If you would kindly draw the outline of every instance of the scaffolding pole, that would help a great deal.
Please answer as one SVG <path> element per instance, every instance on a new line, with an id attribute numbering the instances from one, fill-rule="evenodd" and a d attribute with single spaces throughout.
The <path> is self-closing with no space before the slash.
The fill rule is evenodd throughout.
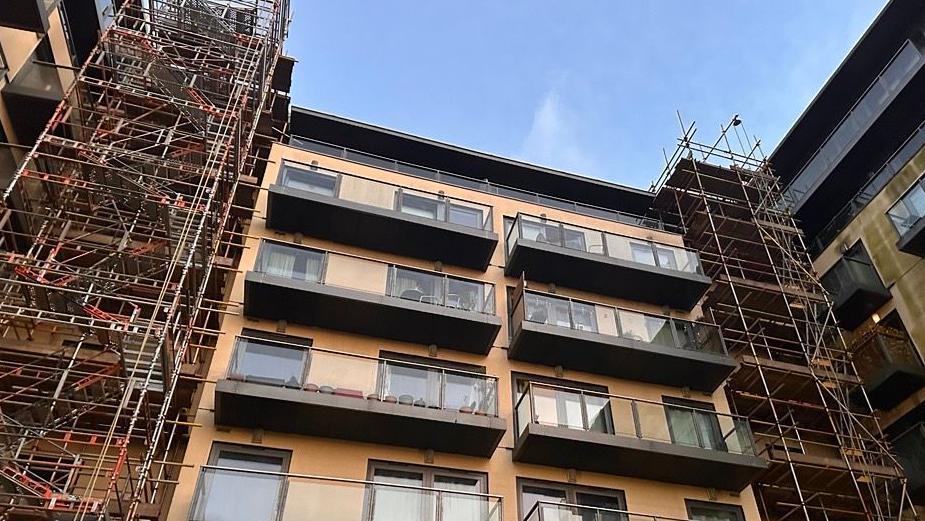
<path id="1" fill-rule="evenodd" d="M 159 516 L 180 468 L 179 442 L 194 403 L 195 387 L 207 370 L 228 306 L 225 293 L 243 249 L 241 235 L 254 203 L 252 185 L 259 185 L 273 133 L 285 130 L 285 123 L 270 121 L 276 96 L 271 83 L 288 22 L 288 0 L 126 0 L 4 193 L 0 230 L 0 519 L 150 519 Z"/>
<path id="2" fill-rule="evenodd" d="M 695 141 L 696 126 L 681 124 L 683 135 L 657 184 L 653 211 L 682 229 L 686 243 L 699 251 L 704 271 L 714 281 L 703 302 L 703 312 L 720 325 L 729 350 L 737 357 L 740 365 L 725 386 L 732 409 L 749 418 L 759 453 L 769 461 L 769 468 L 753 486 L 765 519 L 782 521 L 795 520 L 865 519 L 871 521 L 896 520 L 915 513 L 907 494 L 903 470 L 889 451 L 854 364 L 853 358 L 835 322 L 830 299 L 813 269 L 797 223 L 781 202 L 779 183 L 757 140 L 749 138 L 739 117 L 732 118 L 712 144 Z"/>

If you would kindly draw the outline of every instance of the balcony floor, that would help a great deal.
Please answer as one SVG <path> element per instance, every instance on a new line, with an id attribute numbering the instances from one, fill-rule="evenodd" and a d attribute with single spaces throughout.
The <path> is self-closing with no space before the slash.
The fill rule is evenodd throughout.
<path id="1" fill-rule="evenodd" d="M 273 431 L 400 446 L 485 457 L 490 457 L 499 443 L 506 429 L 506 421 L 496 417 L 369 400 L 361 396 L 346 396 L 222 379 L 217 382 L 215 412 L 216 424 L 252 428 L 264 428 Z"/>
<path id="2" fill-rule="evenodd" d="M 593 332 L 568 329 L 552 325 L 525 321 L 515 333 L 508 354 L 511 359 L 610 376 L 679 387 L 686 386 L 699 391 L 713 392 L 738 365 L 730 356 L 660 346 L 647 343 Z"/>
<path id="3" fill-rule="evenodd" d="M 501 326 L 500 318 L 496 316 L 423 303 L 306 281 L 301 281 L 249 271 L 245 278 L 245 316 L 288 321 L 319 327 L 428 345 L 433 344 L 442 347 L 480 354 L 488 353 Z"/>
<path id="4" fill-rule="evenodd" d="M 711 280 L 704 275 L 684 272 L 613 258 L 520 238 L 516 242 L 507 260 L 505 275 L 518 277 L 523 273 L 527 280 L 552 283 L 566 287 L 632 300 L 667 306 L 677 309 L 690 310 L 699 301 L 711 284 Z"/>
<path id="5" fill-rule="evenodd" d="M 498 242 L 498 235 L 492 232 L 353 202 L 273 184 L 269 189 L 267 212 L 267 224 L 269 228 L 291 232 L 299 232 L 310 236 L 380 251 L 482 270 L 487 268 Z"/>
<path id="6" fill-rule="evenodd" d="M 766 461 L 757 457 L 622 436 L 530 423 L 514 444 L 514 461 L 618 475 L 740 492 L 768 467 Z"/>

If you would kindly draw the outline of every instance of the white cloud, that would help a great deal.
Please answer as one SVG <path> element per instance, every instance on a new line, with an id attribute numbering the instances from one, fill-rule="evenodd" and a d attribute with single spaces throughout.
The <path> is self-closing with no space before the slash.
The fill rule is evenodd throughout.
<path id="1" fill-rule="evenodd" d="M 576 115 L 564 105 L 558 89 L 554 86 L 546 92 L 534 110 L 532 124 L 523 142 L 519 156 L 526 161 L 577 173 L 592 174 L 594 162 L 582 147 L 578 132 Z"/>

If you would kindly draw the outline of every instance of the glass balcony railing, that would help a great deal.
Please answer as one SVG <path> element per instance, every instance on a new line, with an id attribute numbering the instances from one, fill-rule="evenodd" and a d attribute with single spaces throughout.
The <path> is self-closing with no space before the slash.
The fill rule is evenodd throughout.
<path id="1" fill-rule="evenodd" d="M 925 121 L 923 121 L 897 149 L 890 157 L 855 195 L 827 224 L 816 236 L 808 246 L 809 253 L 813 256 L 818 256 L 841 232 L 867 205 L 904 167 L 919 151 L 925 143 Z M 900 213 L 898 216 L 902 222 L 906 220 L 906 215 Z"/>
<path id="2" fill-rule="evenodd" d="M 636 513 L 614 509 L 547 501 L 537 501 L 524 518 L 524 521 L 689 521 L 679 519 Z"/>
<path id="3" fill-rule="evenodd" d="M 664 347 L 718 354 L 726 354 L 719 328 L 715 325 L 638 312 L 549 294 L 525 291 L 522 298 L 513 304 L 512 319 L 514 331 L 522 321 L 551 325 L 571 330 L 587 331 Z"/>
<path id="4" fill-rule="evenodd" d="M 870 126 L 902 89 L 919 67 L 922 57 L 914 42 L 907 40 L 897 51 L 889 62 L 861 96 L 846 115 L 795 177 L 783 194 L 785 201 L 793 208 L 799 208 L 825 175 L 844 155 Z"/>
<path id="5" fill-rule="evenodd" d="M 436 194 L 402 187 L 354 175 L 316 167 L 301 166 L 285 162 L 278 183 L 284 186 L 348 201 L 416 216 L 488 231 L 492 231 L 492 206 L 448 197 L 442 194 Z"/>
<path id="6" fill-rule="evenodd" d="M 253 271 L 299 281 L 306 281 L 443 307 L 484 314 L 495 314 L 494 285 L 475 280 L 451 276 L 440 273 L 405 267 L 350 255 L 289 245 L 263 239 Z"/>
<path id="7" fill-rule="evenodd" d="M 745 455 L 755 455 L 750 428 L 745 418 L 686 406 L 618 396 L 572 388 L 529 382 L 515 405 L 517 431 L 521 436 L 530 423 L 555 427 L 607 434 L 618 437 L 627 437 Z"/>
<path id="8" fill-rule="evenodd" d="M 507 253 L 511 254 L 518 239 L 534 241 L 562 247 L 586 253 L 653 266 L 676 271 L 703 274 L 697 253 L 692 250 L 573 225 L 548 219 L 519 213 L 506 236 Z"/>
<path id="9" fill-rule="evenodd" d="M 502 521 L 502 501 L 500 496 L 453 490 L 447 485 L 446 489 L 421 487 L 396 483 L 354 480 L 207 466 L 201 468 L 190 510 L 188 521 L 288 521 L 319 520 L 342 521 Z"/>
<path id="10" fill-rule="evenodd" d="M 435 169 L 416 165 L 299 136 L 292 136 L 289 145 L 295 147 L 380 168 L 391 170 L 448 184 L 513 199 L 599 218 L 652 229 L 666 230 L 670 228 L 659 219 L 636 215 L 529 191 L 497 184 L 485 180 L 442 171 Z"/>
<path id="11" fill-rule="evenodd" d="M 239 335 L 227 374 L 228 379 L 303 390 L 307 392 L 319 393 L 392 403 L 398 406 L 413 406 L 489 416 L 498 416 L 497 389 L 497 378 L 481 374 L 408 362 L 382 359 Z"/>
<path id="12" fill-rule="evenodd" d="M 899 236 L 902 237 L 914 228 L 925 216 L 925 178 L 920 178 L 904 195 L 897 200 L 887 213 L 895 228 Z"/>

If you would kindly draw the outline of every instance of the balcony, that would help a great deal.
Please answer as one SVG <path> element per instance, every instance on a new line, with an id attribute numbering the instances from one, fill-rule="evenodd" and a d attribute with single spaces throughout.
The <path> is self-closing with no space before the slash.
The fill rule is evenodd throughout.
<path id="1" fill-rule="evenodd" d="M 270 186 L 267 209 L 267 226 L 279 230 L 302 233 L 315 237 L 375 250 L 483 270 L 487 268 L 498 241 L 498 236 L 492 232 L 492 207 L 445 196 L 406 188 L 340 172 L 285 163 L 276 184 Z"/>
<path id="2" fill-rule="evenodd" d="M 524 521 L 690 521 L 686 519 L 679 519 L 647 514 L 641 514 L 620 510 L 599 507 L 548 501 L 537 501 L 524 518 Z"/>
<path id="3" fill-rule="evenodd" d="M 879 410 L 889 410 L 920 389 L 925 386 L 925 368 L 915 348 L 904 333 L 887 327 L 878 326 L 861 332 L 852 343 L 853 358 L 858 374 L 864 383 L 864 388 L 872 405 Z"/>
<path id="4" fill-rule="evenodd" d="M 925 257 L 925 179 L 921 178 L 888 210 L 887 214 L 892 222 L 900 238 L 896 247 L 901 251 L 921 257 Z"/>
<path id="5" fill-rule="evenodd" d="M 569 369 L 679 387 L 685 386 L 705 392 L 713 392 L 735 368 L 737 364 L 727 355 L 718 326 L 648 314 L 526 290 L 513 304 L 509 358 L 551 366 L 562 366 Z"/>
<path id="6" fill-rule="evenodd" d="M 57 106 L 63 100 L 65 89 L 70 85 L 74 76 L 72 70 L 37 60 L 34 54 L 16 73 L 10 82 L 2 88 L 2 96 L 9 112 L 13 128 L 19 141 L 25 143 L 32 143 L 36 140 L 53 114 Z"/>
<path id="7" fill-rule="evenodd" d="M 13 28 L 38 33 L 45 33 L 49 27 L 49 12 L 58 4 L 58 0 L 5 0 L 3 9 L 0 9 L 0 26 Z"/>
<path id="8" fill-rule="evenodd" d="M 843 256 L 833 267 L 819 279 L 832 298 L 833 312 L 841 327 L 850 330 L 855 329 L 891 298 L 890 292 L 883 284 L 872 264 L 868 261 L 847 256 Z"/>
<path id="9" fill-rule="evenodd" d="M 600 294 L 690 310 L 700 299 L 710 285 L 710 279 L 704 275 L 696 252 L 687 249 L 585 228 L 519 213 L 507 234 L 506 241 L 507 262 L 505 272 L 509 277 L 524 274 L 528 280 L 550 283 Z"/>
<path id="10" fill-rule="evenodd" d="M 252 317 L 281 320 L 378 337 L 443 347 L 480 354 L 487 354 L 500 328 L 500 319 L 495 314 L 494 285 L 480 281 L 450 276 L 440 273 L 410 268 L 354 256 L 263 240 L 253 272 L 247 272 L 245 279 L 245 314 Z"/>
<path id="11" fill-rule="evenodd" d="M 531 382 L 519 398 L 515 407 L 518 436 L 515 442 L 513 457 L 516 461 L 734 491 L 740 491 L 767 467 L 765 461 L 755 455 L 751 432 L 745 418 L 690 407 L 617 396 Z"/>
<path id="12" fill-rule="evenodd" d="M 427 488 L 409 485 L 292 474 L 286 474 L 222 467 L 202 466 L 188 515 L 188 521 L 221 521 L 231 519 L 254 521 L 306 521 L 329 520 L 375 521 L 502 521 L 502 500 L 500 496 L 436 488 Z"/>
<path id="13" fill-rule="evenodd" d="M 919 423 L 898 436 L 891 444 L 899 462 L 902 466 L 908 479 L 907 487 L 912 501 L 916 504 L 925 504 L 925 423 Z"/>
<path id="14" fill-rule="evenodd" d="M 486 375 L 419 364 L 367 357 L 257 338 L 241 336 L 237 340 L 234 354 L 226 376 L 216 383 L 216 422 L 220 424 L 425 449 L 487 457 L 493 453 L 505 431 L 506 423 L 498 417 L 497 378 Z"/>

